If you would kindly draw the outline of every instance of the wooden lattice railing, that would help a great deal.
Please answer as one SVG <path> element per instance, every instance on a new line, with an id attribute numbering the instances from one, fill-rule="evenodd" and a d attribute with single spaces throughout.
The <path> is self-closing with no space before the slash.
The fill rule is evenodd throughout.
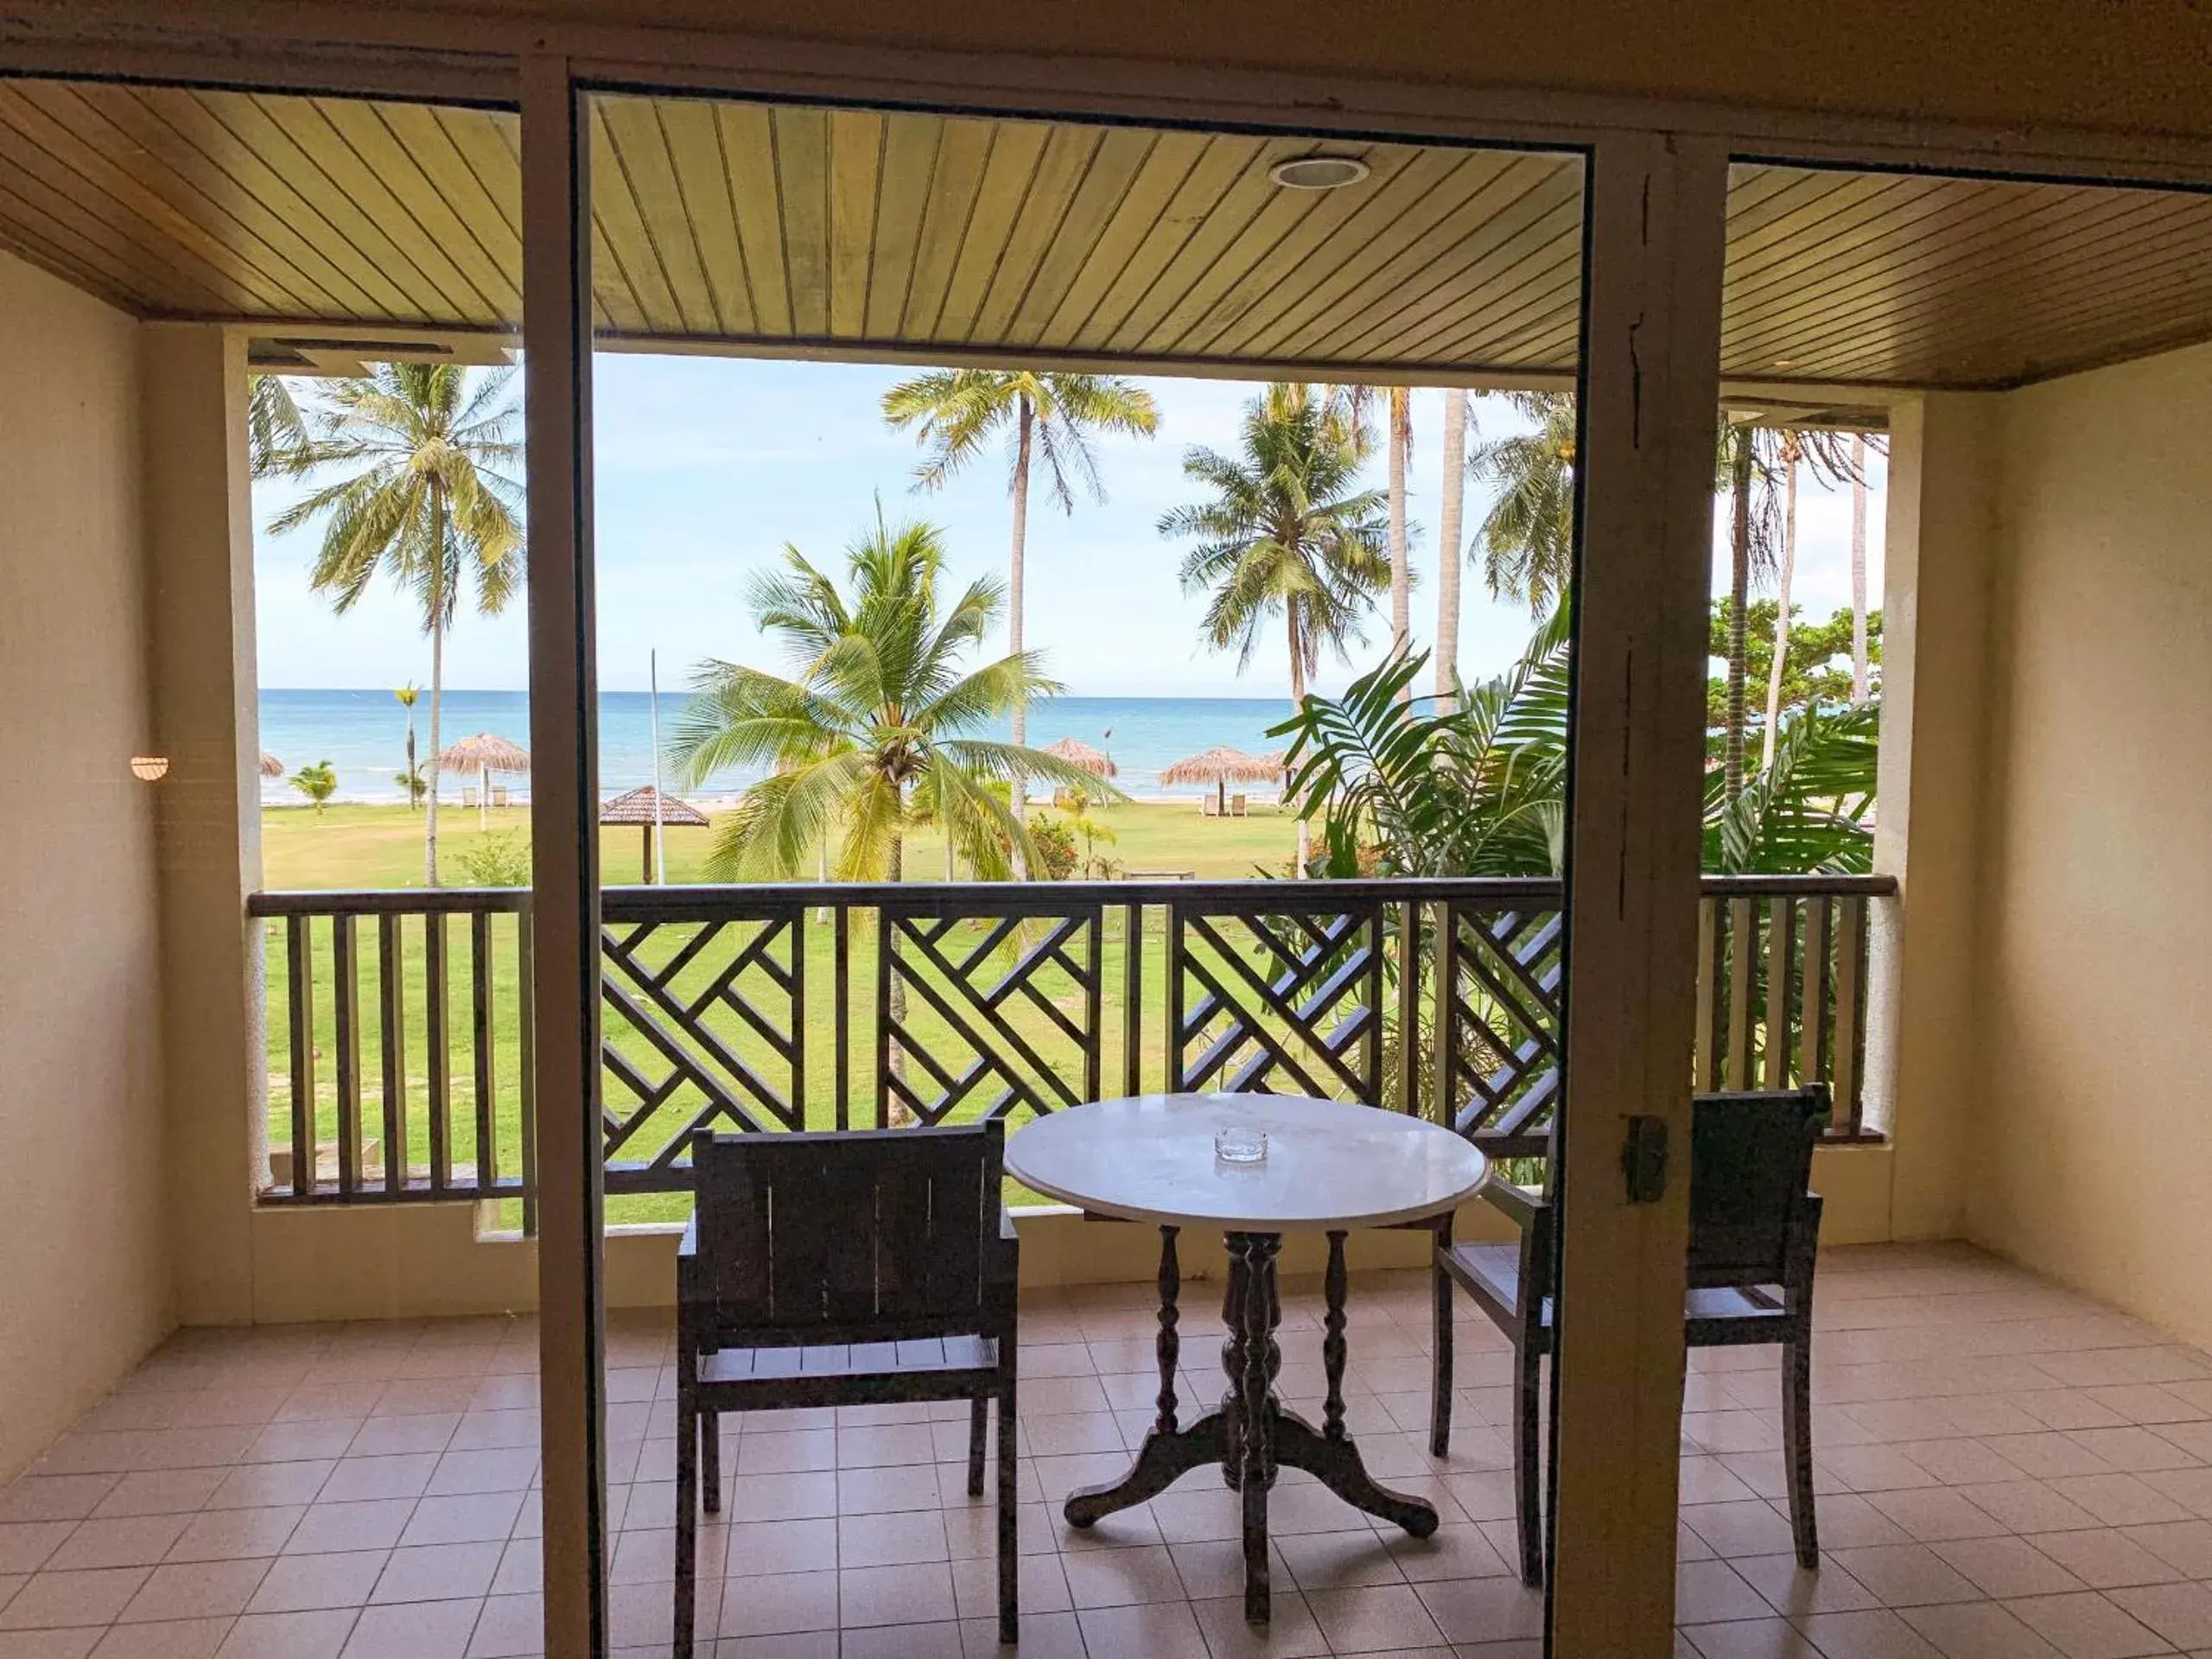
<path id="1" fill-rule="evenodd" d="M 1105 1095 L 1171 1090 L 1295 1092 L 1366 1101 L 1450 1121 L 1501 1156 L 1541 1154 L 1560 1090 L 1561 889 L 1545 879 L 612 888 L 602 899 L 603 1130 L 610 1194 L 680 1192 L 690 1130 L 706 1123 L 743 1130 L 876 1128 L 1048 1112 Z M 533 1175 L 527 997 L 531 934 L 526 892 L 499 890 L 257 894 L 251 909 L 268 930 L 270 1154 L 264 1202 L 339 1203 L 519 1198 L 527 1227 Z M 1697 1086 L 1714 1090 L 1827 1081 L 1836 1093 L 1838 1135 L 1861 1133 L 1870 907 L 1895 889 L 1886 877 L 1713 877 L 1706 880 L 1699 947 Z"/>

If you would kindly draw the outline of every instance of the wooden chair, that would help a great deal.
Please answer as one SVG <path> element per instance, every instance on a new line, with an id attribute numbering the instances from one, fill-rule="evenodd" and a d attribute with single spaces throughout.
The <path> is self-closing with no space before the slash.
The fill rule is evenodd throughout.
<path id="1" fill-rule="evenodd" d="M 1003 1122 L 995 1120 L 972 1126 L 883 1133 L 696 1135 L 691 1146 L 698 1205 L 678 1255 L 676 1655 L 693 1653 L 698 1498 L 711 1513 L 721 1507 L 718 1414 L 725 1411 L 969 1399 L 972 1403 L 968 1491 L 982 1494 L 988 1402 L 997 1400 L 999 1639 L 1018 1639 L 1015 1448 L 1018 1243 L 1002 1203 Z"/>
<path id="2" fill-rule="evenodd" d="M 1813 1152 L 1831 1111 L 1825 1084 L 1797 1090 L 1700 1096 L 1694 1102 L 1689 1167 L 1691 1217 L 1685 1317 L 1688 1347 L 1779 1343 L 1788 1487 L 1797 1558 L 1808 1569 L 1819 1565 L 1810 1441 L 1810 1356 L 1812 1294 L 1822 1200 L 1808 1190 Z M 1432 1452 L 1440 1459 L 1448 1450 L 1452 1409 L 1453 1285 L 1461 1287 L 1513 1343 L 1514 1357 L 1513 1448 L 1522 1579 L 1532 1586 L 1544 1581 L 1539 1434 L 1541 1360 L 1552 1348 L 1557 1235 L 1554 1203 L 1500 1179 L 1484 1186 L 1482 1196 L 1518 1227 L 1518 1244 L 1452 1244 L 1447 1223 L 1439 1233 L 1433 1261 L 1434 1307 Z"/>

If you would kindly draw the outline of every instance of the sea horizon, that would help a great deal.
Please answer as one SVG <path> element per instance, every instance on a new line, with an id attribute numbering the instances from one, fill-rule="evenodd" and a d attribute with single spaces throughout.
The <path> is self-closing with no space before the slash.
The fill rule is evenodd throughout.
<path id="1" fill-rule="evenodd" d="M 1281 749 L 1285 741 L 1266 734 L 1294 710 L 1287 696 L 1094 696 L 1061 695 L 1033 701 L 1028 711 L 1028 742 L 1039 747 L 1069 736 L 1105 751 L 1118 766 L 1117 785 L 1134 797 L 1198 796 L 1202 789 L 1161 787 L 1157 774 L 1176 760 L 1217 745 L 1260 753 Z M 260 748 L 282 762 L 287 776 L 302 766 L 328 760 L 339 776 L 335 800 L 360 804 L 399 803 L 405 798 L 400 779 L 408 715 L 388 688 L 264 688 L 259 690 Z M 602 691 L 600 695 L 600 791 L 603 798 L 653 781 L 652 694 L 644 691 Z M 485 731 L 528 748 L 528 697 L 523 690 L 448 688 L 444 691 L 441 739 L 446 746 Z M 688 792 L 704 798 L 738 793 L 760 774 L 732 768 Z M 302 804 L 302 797 L 282 777 L 262 780 L 264 805 Z M 663 742 L 690 694 L 672 690 L 659 698 Z M 427 692 L 414 709 L 419 759 L 429 753 Z M 476 779 L 442 779 L 441 797 L 450 804 Z M 526 799 L 529 779 L 493 777 L 492 783 Z M 978 734 L 1004 740 L 1011 732 L 1003 720 Z M 664 767 L 661 783 L 671 794 L 683 792 Z"/>

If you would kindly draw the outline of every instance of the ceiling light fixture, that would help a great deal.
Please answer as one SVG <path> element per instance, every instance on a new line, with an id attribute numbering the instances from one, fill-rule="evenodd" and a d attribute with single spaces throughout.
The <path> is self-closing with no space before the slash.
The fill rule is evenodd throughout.
<path id="1" fill-rule="evenodd" d="M 1269 176 L 1277 186 L 1290 189 L 1313 191 L 1335 189 L 1358 183 L 1368 177 L 1371 169 L 1364 161 L 1351 156 L 1314 155 L 1283 160 L 1270 167 Z"/>

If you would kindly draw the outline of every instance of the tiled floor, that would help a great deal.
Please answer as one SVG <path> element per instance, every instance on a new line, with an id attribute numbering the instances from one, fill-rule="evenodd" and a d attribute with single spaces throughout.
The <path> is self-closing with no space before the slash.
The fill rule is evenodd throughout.
<path id="1" fill-rule="evenodd" d="M 1836 1251 L 1822 1262 L 1815 1418 L 1825 1561 L 1817 1575 L 1795 1569 L 1782 1507 L 1773 1356 L 1758 1349 L 1696 1356 L 1685 1417 L 1679 1653 L 1700 1659 L 2103 1659 L 2212 1649 L 2212 1360 L 2088 1301 L 1961 1249 Z M 517 1320 L 182 1333 L 0 1496 L 0 1659 L 458 1659 L 534 1653 L 539 1621 L 531 1328 Z M 1231 1498 L 1201 1477 L 1084 1536 L 1064 1527 L 1055 1506 L 1070 1488 L 1118 1471 L 1151 1414 L 1153 1311 L 1137 1286 L 1025 1299 L 1022 1654 L 1141 1659 L 1387 1653 L 1518 1659 L 1536 1654 L 1541 1605 L 1513 1579 L 1501 1351 L 1485 1325 L 1463 1325 L 1454 1456 L 1440 1466 L 1426 1456 L 1427 1293 L 1418 1274 L 1355 1281 L 1351 1421 L 1377 1475 L 1432 1497 L 1446 1519 L 1427 1543 L 1376 1531 L 1305 1478 L 1287 1474 L 1275 1496 L 1277 1618 L 1263 1641 L 1242 1623 Z M 956 1656 L 995 1652 L 990 1510 L 964 1495 L 965 1408 L 958 1408 L 731 1418 L 725 1430 L 726 1524 L 704 1530 L 702 1655 Z M 672 1546 L 670 1343 L 663 1323 L 618 1319 L 612 1340 L 614 1639 L 639 1655 L 665 1651 Z M 1296 1283 L 1285 1312 L 1283 1392 L 1309 1411 L 1321 1386 L 1314 1287 Z M 1185 1297 L 1186 1398 L 1218 1395 L 1202 1287 Z"/>

